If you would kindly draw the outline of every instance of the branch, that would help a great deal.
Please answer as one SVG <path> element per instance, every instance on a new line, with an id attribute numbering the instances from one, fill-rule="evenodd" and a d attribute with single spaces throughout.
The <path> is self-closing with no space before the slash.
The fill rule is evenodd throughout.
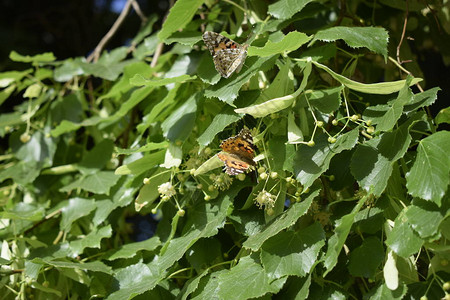
<path id="1" fill-rule="evenodd" d="M 103 49 L 107 43 L 114 35 L 123 22 L 125 18 L 129 11 L 132 4 L 135 0 L 127 0 L 127 1 L 122 11 L 117 19 L 111 28 L 108 32 L 102 39 L 91 54 L 88 56 L 87 61 L 89 62 L 94 61 L 94 62 L 98 61 L 98 60 Z"/>
<path id="2" fill-rule="evenodd" d="M 406 9 L 404 21 L 402 33 L 400 41 L 397 47 L 397 53 L 396 51 L 397 61 L 400 65 L 401 64 L 408 62 L 411 62 L 411 60 L 403 61 L 400 60 L 400 48 L 403 42 L 403 40 L 405 35 L 408 18 L 409 8 L 408 4 L 408 0 L 406 0 Z"/>
<path id="3" fill-rule="evenodd" d="M 146 23 L 148 19 L 144 14 L 140 8 L 140 7 L 137 1 L 132 1 L 132 3 L 131 3 L 134 9 L 137 14 L 141 19 L 142 24 L 143 23 Z"/>
<path id="4" fill-rule="evenodd" d="M 158 44 L 154 55 L 153 56 L 152 60 L 150 65 L 152 68 L 156 66 L 158 59 L 162 52 L 164 47 L 164 42 L 163 44 L 162 42 Z M 165 22 L 170 11 L 170 10 L 174 4 L 174 0 L 169 0 L 169 8 L 163 20 L 163 24 Z"/>

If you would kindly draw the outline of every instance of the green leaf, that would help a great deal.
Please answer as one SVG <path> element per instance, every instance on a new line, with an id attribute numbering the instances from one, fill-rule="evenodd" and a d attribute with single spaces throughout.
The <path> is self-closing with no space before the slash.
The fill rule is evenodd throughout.
<path id="1" fill-rule="evenodd" d="M 276 293 L 280 290 L 287 278 L 286 277 L 279 279 L 272 280 L 267 274 L 260 264 L 256 262 L 249 255 L 240 259 L 239 263 L 228 271 L 217 274 L 217 284 L 213 281 L 207 284 L 207 285 L 204 289 L 205 294 L 198 295 L 205 300 L 205 296 L 211 292 L 211 288 L 215 290 L 214 295 L 220 299 L 247 299 L 260 297 L 267 293 Z"/>
<path id="2" fill-rule="evenodd" d="M 136 264 L 130 265 L 115 272 L 115 276 L 114 276 L 117 281 L 120 288 L 119 290 L 109 295 L 107 299 L 130 299 L 144 292 L 143 286 L 155 280 L 155 274 L 151 271 L 154 271 L 148 266 L 140 261 Z"/>
<path id="3" fill-rule="evenodd" d="M 379 239 L 375 237 L 369 237 L 364 239 L 363 243 L 352 251 L 349 256 L 349 263 L 348 267 L 349 271 L 353 276 L 360 277 L 373 278 L 384 259 L 385 254 L 384 252 L 383 245 Z"/>
<path id="4" fill-rule="evenodd" d="M 11 144 L 17 158 L 25 162 L 36 162 L 36 167 L 46 167 L 52 165 L 54 157 L 57 147 L 55 140 L 49 137 L 46 137 L 46 135 L 39 131 L 37 131 L 32 135 L 30 140 L 25 144 L 21 142 L 17 141 L 17 144 L 13 142 Z M 30 172 L 32 169 L 30 167 Z"/>
<path id="5" fill-rule="evenodd" d="M 310 286 L 311 286 L 311 273 L 309 276 L 301 278 L 294 276 L 289 277 L 283 289 L 285 291 L 284 293 L 279 296 L 281 296 L 285 299 L 289 299 L 302 300 L 308 299 Z"/>
<path id="6" fill-rule="evenodd" d="M 183 82 L 190 81 L 196 79 L 196 76 L 183 75 L 175 77 L 167 78 L 160 78 L 152 80 L 150 79 L 146 79 L 143 75 L 139 74 L 135 74 L 130 80 L 130 84 L 136 86 L 144 86 L 153 87 L 164 86 L 173 83 Z"/>
<path id="7" fill-rule="evenodd" d="M 29 99 L 33 98 L 37 98 L 41 95 L 42 87 L 41 85 L 36 83 L 37 84 L 33 84 L 27 87 L 23 96 L 25 98 L 29 98 Z"/>
<path id="8" fill-rule="evenodd" d="M 407 112 L 415 111 L 416 110 L 423 107 L 432 105 L 436 100 L 437 98 L 437 92 L 441 90 L 439 87 L 436 87 L 420 93 L 414 94 L 414 96 L 411 102 L 407 103 L 404 107 L 404 111 Z"/>
<path id="9" fill-rule="evenodd" d="M 369 94 L 379 94 L 384 95 L 394 93 L 399 91 L 405 86 L 406 80 L 401 80 L 389 82 L 376 83 L 370 84 L 365 84 L 354 81 L 334 72 L 326 66 L 312 60 L 313 64 L 318 67 L 322 69 L 328 73 L 336 80 L 344 85 L 350 89 L 361 92 Z M 413 78 L 408 86 L 410 86 L 415 84 L 423 80 L 420 78 Z"/>
<path id="10" fill-rule="evenodd" d="M 441 205 L 441 200 L 448 188 L 450 180 L 449 174 L 450 170 L 450 158 L 448 154 L 448 149 L 450 149 L 450 132 L 446 131 L 441 131 L 435 133 L 420 141 L 418 145 L 418 153 L 413 166 L 410 171 L 406 175 L 406 185 L 409 194 L 415 197 L 419 197 L 426 200 L 430 200 L 434 202 L 439 206 Z"/>
<path id="11" fill-rule="evenodd" d="M 397 217 L 395 220 L 394 226 L 387 236 L 385 243 L 398 255 L 404 258 L 407 258 L 412 255 L 418 252 L 422 246 L 424 242 L 413 230 L 411 227 L 411 225 L 405 215 L 406 210 L 403 210 Z"/>
<path id="12" fill-rule="evenodd" d="M 178 32 L 180 31 L 175 32 L 168 38 L 163 41 L 167 44 L 171 44 L 175 42 L 180 44 L 187 45 L 192 47 L 194 45 L 198 42 L 202 40 L 202 35 L 200 32 L 196 31 L 189 31 L 185 30 L 185 31 Z"/>
<path id="13" fill-rule="evenodd" d="M 391 103 L 369 107 L 364 111 L 364 119 L 368 120 L 372 120 L 372 124 L 377 125 L 377 131 L 387 131 L 392 129 L 402 114 L 404 105 L 411 102 L 414 96 L 406 83 L 404 87 L 400 91 L 396 99 L 391 102 Z"/>
<path id="14" fill-rule="evenodd" d="M 60 191 L 65 192 L 69 192 L 75 189 L 80 189 L 97 194 L 104 194 L 109 195 L 110 189 L 116 184 L 120 177 L 112 171 L 99 171 L 92 174 L 84 175 L 79 179 L 61 188 Z"/>
<path id="15" fill-rule="evenodd" d="M 336 221 L 335 233 L 329 238 L 327 251 L 323 259 L 326 270 L 324 276 L 330 272 L 334 268 L 337 263 L 338 258 L 340 251 L 341 251 L 350 231 L 355 220 L 355 216 L 367 199 L 367 197 L 362 197 L 358 202 L 353 209 L 352 212 L 344 216 Z"/>
<path id="16" fill-rule="evenodd" d="M 296 232 L 291 231 L 281 232 L 268 240 L 263 244 L 261 252 L 261 261 L 264 267 L 265 272 L 273 279 L 282 277 L 288 275 L 293 275 L 303 277 L 309 274 L 319 254 L 320 249 L 325 245 L 325 234 L 320 223 L 314 223 L 313 225 Z"/>
<path id="17" fill-rule="evenodd" d="M 204 52 L 204 53 L 200 59 L 197 69 L 197 74 L 200 79 L 204 82 L 213 85 L 217 84 L 221 78 L 221 76 L 217 71 L 215 68 L 214 63 L 209 52 L 208 50 L 208 52 Z"/>
<path id="18" fill-rule="evenodd" d="M 349 132 L 339 136 L 336 142 L 332 144 L 329 143 L 326 135 L 320 135 L 315 138 L 315 146 L 311 147 L 304 144 L 300 144 L 297 150 L 295 159 L 294 160 L 294 172 L 298 181 L 306 188 L 310 187 L 314 181 L 328 169 L 332 158 L 339 153 L 345 150 L 352 149 L 357 143 L 359 132 L 357 127 Z"/>
<path id="19" fill-rule="evenodd" d="M 167 271 L 174 263 L 183 257 L 185 253 L 198 239 L 213 236 L 218 233 L 218 229 L 224 226 L 228 208 L 231 204 L 230 200 L 238 193 L 239 189 L 232 189 L 222 193 L 220 198 L 212 203 L 208 203 L 204 201 L 200 201 L 189 209 L 189 213 L 183 230 L 184 235 L 172 239 L 167 242 L 164 254 L 156 257 L 155 261 L 151 262 L 147 265 L 150 269 L 151 275 L 144 269 L 147 278 L 143 281 L 135 281 L 133 278 L 133 284 L 127 279 L 126 286 L 130 285 L 130 289 L 121 289 L 110 296 L 113 299 L 121 299 L 129 297 L 130 293 L 140 294 L 154 288 L 158 282 L 164 278 Z M 125 269 L 120 270 L 121 278 L 116 278 L 120 282 L 123 278 L 128 278 L 130 271 Z"/>
<path id="20" fill-rule="evenodd" d="M 374 293 L 369 293 L 368 296 L 372 300 L 384 300 L 382 299 L 399 300 L 404 299 L 405 296 L 407 292 L 407 288 L 405 284 L 401 284 L 396 290 L 390 290 L 386 284 L 386 283 L 380 285 L 377 289 L 372 292 Z"/>
<path id="21" fill-rule="evenodd" d="M 148 154 L 143 157 L 125 165 L 121 166 L 115 170 L 115 175 L 125 175 L 132 174 L 136 176 L 140 174 L 153 168 L 163 162 L 164 156 L 166 151 L 161 150 L 154 153 Z"/>
<path id="22" fill-rule="evenodd" d="M 231 124 L 237 121 L 241 118 L 239 115 L 234 112 L 233 108 L 229 106 L 225 106 L 219 113 L 215 115 L 211 123 L 202 134 L 198 137 L 197 141 L 202 148 L 210 144 L 218 133 L 222 131 L 226 127 Z"/>
<path id="23" fill-rule="evenodd" d="M 378 143 L 379 140 L 371 140 L 370 143 L 366 143 L 358 146 L 352 157 L 351 165 L 350 166 L 351 172 L 362 188 L 369 192 L 369 191 L 376 196 L 380 196 L 386 188 L 388 180 L 392 172 L 392 165 L 390 160 L 386 157 L 380 154 L 378 150 L 373 145 Z"/>
<path id="24" fill-rule="evenodd" d="M 11 51 L 9 57 L 10 59 L 14 61 L 27 63 L 34 62 L 32 63 L 47 62 L 51 62 L 55 60 L 56 60 L 56 58 L 53 54 L 52 52 L 47 52 L 42 54 L 38 54 L 33 56 L 29 56 L 29 55 L 24 56 L 20 54 L 15 51 Z"/>
<path id="25" fill-rule="evenodd" d="M 32 262 L 37 263 L 46 264 L 59 268 L 67 268 L 71 269 L 89 271 L 96 272 L 100 272 L 108 274 L 112 274 L 112 272 L 111 267 L 106 265 L 99 261 L 80 263 L 65 261 L 61 261 L 46 259 L 41 259 L 37 258 L 32 260 Z"/>
<path id="26" fill-rule="evenodd" d="M 65 60 L 61 66 L 55 68 L 54 75 L 54 79 L 58 82 L 63 82 L 70 81 L 73 77 L 84 74 L 85 71 L 83 69 L 80 64 L 81 60 L 80 58 L 74 59 L 69 58 Z"/>
<path id="27" fill-rule="evenodd" d="M 195 93 L 184 103 L 170 114 L 166 119 L 161 125 L 163 132 L 164 137 L 173 142 L 185 141 L 191 134 L 193 128 L 195 124 L 197 109 L 197 103 L 201 98 L 201 93 Z"/>
<path id="28" fill-rule="evenodd" d="M 144 116 L 142 123 L 137 126 L 138 132 L 141 133 L 148 129 L 154 122 L 158 122 L 164 121 L 167 115 L 173 111 L 173 109 L 177 103 L 177 94 L 179 89 L 182 84 L 178 83 L 171 89 L 170 89 L 166 96 L 161 100 L 158 99 L 156 104 L 150 108 L 150 112 Z"/>
<path id="29" fill-rule="evenodd" d="M 128 149 L 115 148 L 114 152 L 119 155 L 129 155 L 137 153 L 153 151 L 153 150 L 166 149 L 169 145 L 170 144 L 166 141 L 162 141 L 164 142 L 155 143 L 151 142 L 143 146 L 138 148 Z"/>
<path id="30" fill-rule="evenodd" d="M 199 176 L 200 175 L 208 172 L 219 167 L 223 167 L 223 162 L 219 159 L 217 155 L 214 155 L 211 157 L 196 169 L 193 175 L 195 176 Z"/>
<path id="31" fill-rule="evenodd" d="M 69 246 L 72 252 L 73 256 L 77 256 L 82 253 L 85 248 L 96 248 L 100 249 L 100 243 L 103 238 L 107 238 L 111 237 L 112 233 L 112 229 L 110 224 L 99 229 L 91 231 L 90 233 L 80 239 L 70 242 Z"/>
<path id="32" fill-rule="evenodd" d="M 280 94 L 281 95 L 286 95 L 294 93 L 294 83 L 292 70 L 293 66 L 292 62 L 287 58 L 285 63 L 281 63 L 277 64 L 279 71 L 268 88 L 264 89 L 256 101 L 256 103 L 261 103 L 274 98 L 278 98 Z"/>
<path id="33" fill-rule="evenodd" d="M 438 229 L 445 216 L 445 211 L 443 215 L 435 203 L 418 199 L 414 199 L 413 204 L 406 208 L 405 216 L 408 218 L 409 222 L 414 230 L 418 233 L 421 238 L 428 238 L 439 235 Z"/>
<path id="34" fill-rule="evenodd" d="M 10 165 L 6 168 L 0 171 L 0 183 L 6 179 L 10 178 L 14 180 L 14 182 L 20 185 L 25 185 L 33 182 L 39 176 L 42 167 L 40 163 L 36 161 L 20 161 L 20 162 Z"/>
<path id="35" fill-rule="evenodd" d="M 111 158 L 113 152 L 114 144 L 112 140 L 108 139 L 104 139 L 93 148 L 89 152 L 84 155 L 82 160 L 79 164 L 80 171 L 84 174 L 90 174 L 98 172 L 98 170 L 104 168 L 106 164 Z"/>
<path id="36" fill-rule="evenodd" d="M 45 212 L 43 208 L 39 208 L 34 205 L 23 203 L 22 202 L 17 204 L 11 209 L 0 212 L 0 217 L 4 219 L 16 220 L 39 221 L 43 219 Z"/>
<path id="37" fill-rule="evenodd" d="M 304 70 L 304 74 L 302 82 L 297 90 L 292 94 L 269 100 L 263 103 L 250 106 L 243 108 L 235 109 L 235 113 L 240 113 L 249 114 L 256 118 L 265 116 L 270 114 L 275 113 L 288 107 L 292 105 L 295 100 L 305 88 L 308 81 L 309 76 L 311 72 L 311 64 L 308 63 Z"/>
<path id="38" fill-rule="evenodd" d="M 183 287 L 179 295 L 179 298 L 182 300 L 186 300 L 192 292 L 194 292 L 197 288 L 201 279 L 205 276 L 209 274 L 209 270 L 205 270 L 198 275 L 189 279 Z"/>
<path id="39" fill-rule="evenodd" d="M 13 82 L 19 83 L 22 79 L 24 77 L 28 74 L 32 73 L 34 69 L 26 69 L 28 70 L 20 71 L 14 71 L 0 72 L 0 88 L 4 88 L 10 86 Z"/>
<path id="40" fill-rule="evenodd" d="M 36 281 L 34 281 L 32 285 L 33 289 L 36 289 L 41 291 L 45 293 L 51 293 L 55 295 L 59 298 L 62 298 L 62 292 L 55 289 L 47 287 L 45 287 L 38 282 Z"/>
<path id="41" fill-rule="evenodd" d="M 441 110 L 440 110 L 435 119 L 435 121 L 437 125 L 442 124 L 446 124 L 444 123 L 450 124 L 450 107 L 448 107 Z"/>
<path id="42" fill-rule="evenodd" d="M 233 105 L 233 101 L 237 98 L 240 88 L 246 83 L 259 71 L 266 71 L 270 69 L 274 64 L 277 57 L 273 56 L 274 57 L 266 57 L 262 58 L 252 57 L 246 60 L 246 62 L 243 68 L 239 74 L 231 76 L 230 78 L 225 79 L 221 79 L 219 83 L 206 89 L 204 95 L 208 98 L 215 97 L 229 104 L 229 105 Z M 244 67 L 248 64 L 248 68 Z"/>
<path id="43" fill-rule="evenodd" d="M 116 62 L 112 63 L 107 62 L 103 63 L 99 60 L 99 62 L 95 63 L 89 63 L 79 60 L 80 61 L 75 61 L 82 70 L 83 70 L 84 74 L 90 75 L 101 78 L 107 80 L 112 81 L 116 80 L 123 71 L 124 67 L 133 61 Z"/>
<path id="44" fill-rule="evenodd" d="M 271 56 L 277 54 L 283 54 L 285 55 L 290 52 L 296 50 L 309 41 L 311 38 L 306 35 L 306 34 L 295 31 L 291 31 L 285 36 L 284 36 L 282 40 L 277 42 L 273 42 L 269 40 L 263 47 L 255 47 L 253 46 L 248 48 L 248 56 L 255 56 L 264 57 Z"/>
<path id="45" fill-rule="evenodd" d="M 15 85 L 11 85 L 0 91 L 0 107 L 4 102 L 5 100 L 9 98 L 12 93 L 16 90 L 16 86 Z M 2 80 L 0 78 L 0 84 Z M 4 81 L 4 82 L 9 80 L 8 79 Z"/>
<path id="46" fill-rule="evenodd" d="M 120 109 L 115 111 L 114 115 L 102 120 L 105 125 L 102 127 L 106 127 L 112 123 L 119 121 L 122 118 L 141 102 L 147 97 L 154 91 L 154 87 L 150 86 L 145 86 L 134 90 L 131 95 L 120 107 Z"/>
<path id="47" fill-rule="evenodd" d="M 311 204 L 313 199 L 319 194 L 319 189 L 311 192 L 306 199 L 299 203 L 294 204 L 286 211 L 278 217 L 261 231 L 252 235 L 243 243 L 243 247 L 256 251 L 262 246 L 265 241 L 271 237 L 277 235 L 281 231 L 286 228 L 292 225 L 303 215 L 307 212 Z"/>
<path id="48" fill-rule="evenodd" d="M 386 285 L 390 290 L 396 290 L 398 287 L 399 281 L 398 270 L 396 266 L 396 256 L 395 254 L 391 249 L 388 253 L 387 259 L 383 268 L 383 273 Z"/>
<path id="49" fill-rule="evenodd" d="M 190 22 L 197 11 L 204 1 L 202 0 L 179 0 L 174 4 L 169 13 L 165 21 L 161 30 L 158 34 L 159 40 L 165 42 L 167 38 L 177 31 L 184 29 L 186 25 Z"/>
<path id="50" fill-rule="evenodd" d="M 99 123 L 102 119 L 98 116 L 94 116 L 94 117 L 86 119 L 83 121 L 79 123 L 75 123 L 71 121 L 63 120 L 55 128 L 51 130 L 51 136 L 56 138 L 65 133 L 77 130 L 82 127 L 94 126 L 95 125 Z"/>
<path id="51" fill-rule="evenodd" d="M 170 172 L 162 168 L 158 168 L 151 176 L 148 183 L 143 185 L 139 192 L 139 193 L 135 201 L 135 207 L 136 211 L 140 211 L 144 206 L 150 206 L 155 200 L 159 198 L 160 194 L 159 195 L 158 189 L 159 185 L 169 181 L 170 177 Z"/>
<path id="52" fill-rule="evenodd" d="M 121 246 L 118 250 L 114 250 L 113 253 L 106 258 L 107 260 L 112 261 L 118 259 L 135 257 L 138 253 L 138 252 L 143 250 L 148 251 L 152 251 L 162 244 L 160 240 L 159 237 L 155 236 L 151 238 L 140 242 L 131 243 Z"/>
<path id="53" fill-rule="evenodd" d="M 385 220 L 382 209 L 377 207 L 370 207 L 360 211 L 355 215 L 354 224 L 354 228 L 356 232 L 361 233 L 365 233 L 374 234 L 380 230 Z"/>
<path id="54" fill-rule="evenodd" d="M 295 119 L 294 112 L 290 112 L 288 116 L 288 143 L 291 144 L 297 144 L 303 142 L 304 139 L 303 134 L 301 130 L 297 125 L 295 122 Z"/>
<path id="55" fill-rule="evenodd" d="M 154 33 L 154 34 L 144 39 L 144 41 L 138 45 L 133 53 L 133 56 L 139 60 L 143 60 L 148 56 L 154 55 L 155 52 L 158 46 L 159 41 L 157 35 L 157 33 Z M 141 72 L 136 72 L 139 73 Z"/>
<path id="56" fill-rule="evenodd" d="M 183 156 L 182 148 L 178 146 L 173 143 L 170 143 L 169 146 L 166 151 L 165 156 L 164 163 L 160 166 L 169 169 L 173 167 L 177 167 L 181 164 Z"/>
<path id="57" fill-rule="evenodd" d="M 206 239 L 201 239 L 196 242 L 189 250 L 186 254 L 186 259 L 195 270 L 200 273 L 204 268 L 205 266 L 212 265 L 219 262 L 223 261 L 222 257 L 221 244 L 218 239 L 212 238 Z"/>
<path id="58" fill-rule="evenodd" d="M 312 0 L 302 0 L 298 1 L 294 0 L 281 0 L 269 5 L 268 12 L 268 13 L 278 19 L 288 19 L 298 12 L 299 12 L 309 3 L 314 1 Z"/>
<path id="59" fill-rule="evenodd" d="M 130 83 L 130 79 L 137 74 L 140 74 L 145 77 L 151 76 L 154 70 L 145 62 L 134 62 L 124 67 L 123 74 L 120 79 L 116 81 L 112 87 L 104 94 L 97 98 L 97 102 L 110 98 L 114 99 L 118 99 L 124 94 L 135 88 Z"/>
<path id="60" fill-rule="evenodd" d="M 339 86 L 337 87 L 328 89 L 320 90 L 315 90 L 310 93 L 312 94 L 306 94 L 306 95 L 312 106 L 317 108 L 320 111 L 324 113 L 330 113 L 337 110 L 340 106 L 341 102 L 341 93 L 343 90 L 344 86 Z"/>
<path id="61" fill-rule="evenodd" d="M 81 198 L 72 198 L 65 202 L 65 205 L 61 208 L 62 216 L 60 226 L 61 230 L 68 232 L 72 225 L 72 223 L 81 218 L 88 215 L 96 208 L 94 200 L 90 200 Z"/>
<path id="62" fill-rule="evenodd" d="M 372 51 L 383 55 L 386 61 L 387 57 L 387 46 L 389 38 L 388 32 L 384 28 L 366 27 L 350 27 L 336 26 L 324 30 L 318 31 L 315 35 L 311 43 L 313 43 L 318 40 L 329 42 L 341 39 L 345 41 L 350 47 L 355 48 L 365 47 Z"/>

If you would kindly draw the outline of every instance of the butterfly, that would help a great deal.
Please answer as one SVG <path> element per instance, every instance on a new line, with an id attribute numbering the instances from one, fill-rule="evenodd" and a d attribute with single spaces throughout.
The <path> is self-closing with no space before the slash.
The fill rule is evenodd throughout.
<path id="1" fill-rule="evenodd" d="M 253 137 L 248 129 L 245 128 L 240 131 L 238 135 L 229 138 L 223 141 L 220 146 L 223 151 L 217 154 L 220 160 L 224 161 L 224 169 L 227 174 L 232 175 L 236 175 L 244 172 L 252 166 L 255 166 L 256 164 L 253 159 L 255 152 L 255 146 L 253 143 Z"/>
<path id="2" fill-rule="evenodd" d="M 213 57 L 214 64 L 216 69 L 223 77 L 227 78 L 234 72 L 238 73 L 241 69 L 246 58 L 247 54 L 247 49 L 249 45 L 241 45 L 230 39 L 224 36 L 214 32 L 206 31 L 202 36 L 204 41 L 210 52 Z"/>

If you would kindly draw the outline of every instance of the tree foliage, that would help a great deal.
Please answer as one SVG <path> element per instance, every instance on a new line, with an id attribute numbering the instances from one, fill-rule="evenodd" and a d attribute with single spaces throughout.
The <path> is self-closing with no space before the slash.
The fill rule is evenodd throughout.
<path id="1" fill-rule="evenodd" d="M 448 106 L 434 116 L 429 109 L 432 104 L 444 106 L 439 87 L 423 90 L 422 70 L 416 60 L 406 65 L 401 60 L 413 58 L 412 48 L 402 33 L 405 16 L 410 22 L 406 30 L 417 37 L 417 43 L 437 34 L 438 26 L 446 36 L 449 26 L 439 1 L 368 1 L 340 2 L 279 0 L 269 5 L 262 1 L 241 2 L 177 0 L 158 30 L 158 17 L 150 16 L 130 44 L 86 59 L 81 57 L 59 60 L 51 53 L 28 55 L 10 52 L 10 60 L 24 64 L 28 68 L 0 73 L 0 103 L 14 108 L 0 114 L 0 133 L 5 143 L 0 172 L 1 191 L 0 236 L 2 242 L 0 293 L 7 298 L 29 299 L 91 298 L 124 299 L 143 297 L 150 299 L 238 299 L 278 297 L 284 299 L 408 299 L 448 297 L 450 224 L 449 211 L 450 132 L 441 129 L 450 121 Z M 220 142 L 246 127 L 251 130 L 256 147 L 256 167 L 245 175 L 229 176 L 222 171 L 223 164 L 217 156 Z M 240 73 L 222 79 L 201 37 L 205 30 L 218 32 L 248 46 L 248 56 Z M 143 237 L 133 234 L 143 227 L 131 228 L 130 218 L 157 222 L 155 230 Z M 433 41 L 448 63 L 448 50 L 443 39 Z"/>

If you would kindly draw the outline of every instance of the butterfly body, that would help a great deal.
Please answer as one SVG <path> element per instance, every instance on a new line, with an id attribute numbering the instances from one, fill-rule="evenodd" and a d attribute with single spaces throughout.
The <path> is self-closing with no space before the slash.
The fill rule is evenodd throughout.
<path id="1" fill-rule="evenodd" d="M 234 72 L 238 73 L 241 69 L 246 58 L 248 45 L 241 45 L 226 37 L 217 33 L 206 31 L 203 35 L 203 39 L 210 52 L 213 57 L 213 61 L 216 69 L 222 77 L 228 78 Z"/>
<path id="2" fill-rule="evenodd" d="M 224 163 L 224 169 L 227 174 L 232 175 L 236 175 L 244 172 L 252 166 L 256 165 L 253 159 L 255 154 L 255 147 L 253 143 L 253 137 L 248 129 L 242 129 L 238 135 L 229 138 L 223 141 L 220 146 L 223 151 L 217 155 Z"/>

